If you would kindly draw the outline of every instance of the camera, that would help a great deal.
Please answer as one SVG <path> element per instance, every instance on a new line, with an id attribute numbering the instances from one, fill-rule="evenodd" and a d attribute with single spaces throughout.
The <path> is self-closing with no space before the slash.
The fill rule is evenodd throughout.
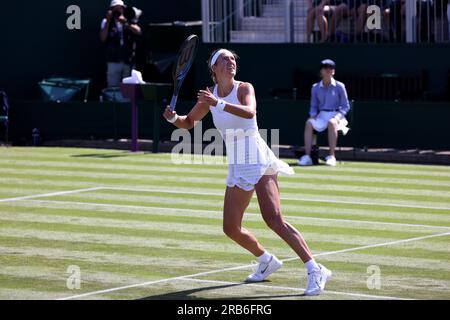
<path id="1" fill-rule="evenodd" d="M 139 19 L 142 14 L 142 10 L 139 9 L 135 7 L 126 7 L 124 10 L 124 17 L 129 21 L 133 23 L 137 23 Z"/>
<path id="2" fill-rule="evenodd" d="M 112 15 L 114 19 L 117 19 L 122 15 L 120 11 L 114 10 L 112 13 Z"/>

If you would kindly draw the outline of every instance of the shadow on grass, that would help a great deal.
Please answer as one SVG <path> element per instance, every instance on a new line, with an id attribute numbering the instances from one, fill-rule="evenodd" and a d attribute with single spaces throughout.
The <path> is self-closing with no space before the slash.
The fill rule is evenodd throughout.
<path id="1" fill-rule="evenodd" d="M 142 152 L 137 153 L 133 153 L 128 151 L 123 151 L 125 152 L 117 153 L 101 153 L 85 154 L 81 154 L 73 155 L 70 157 L 81 158 L 99 158 L 104 159 L 113 158 L 125 157 L 141 155 L 145 154 Z"/>
<path id="2" fill-rule="evenodd" d="M 305 168 L 322 167 L 329 167 L 325 164 L 325 160 L 323 160 L 317 164 L 305 166 L 301 166 L 298 162 L 298 161 L 295 162 L 287 160 L 286 163 L 293 167 Z M 338 163 L 341 163 L 339 162 L 341 161 L 337 160 Z"/>
<path id="3" fill-rule="evenodd" d="M 194 294 L 211 290 L 223 289 L 228 288 L 249 285 L 245 282 L 240 283 L 219 285 L 191 289 L 173 292 L 163 294 L 159 295 L 154 295 L 138 299 L 139 300 L 206 300 L 209 298 L 199 297 L 194 295 Z M 303 297 L 305 294 L 297 294 L 275 295 L 265 294 L 267 295 L 252 295 L 240 296 L 238 295 L 230 297 L 230 296 L 219 297 L 215 296 L 214 299 L 227 300 L 241 300 L 262 299 L 285 298 L 299 297 Z"/>

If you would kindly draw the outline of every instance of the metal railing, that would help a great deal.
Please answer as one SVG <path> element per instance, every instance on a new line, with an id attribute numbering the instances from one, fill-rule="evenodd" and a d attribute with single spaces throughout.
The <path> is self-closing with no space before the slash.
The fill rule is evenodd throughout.
<path id="1" fill-rule="evenodd" d="M 371 43 L 440 43 L 449 41 L 450 29 L 450 9 L 449 0 L 363 0 L 359 1 L 339 0 L 330 0 L 321 3 L 321 0 L 202 0 L 203 42 L 294 42 Z M 351 3 L 357 3 L 357 7 L 351 7 Z"/>
<path id="2" fill-rule="evenodd" d="M 336 42 L 397 43 L 401 42 L 412 43 L 436 43 L 449 41 L 449 28 L 450 10 L 448 6 L 448 0 L 367 0 L 361 1 L 358 7 L 350 8 L 345 4 L 349 1 L 344 1 L 338 6 L 327 6 L 324 17 L 329 24 L 328 34 L 324 35 L 324 30 L 316 27 L 316 41 L 322 41 L 324 37 L 327 42 Z"/>
<path id="3" fill-rule="evenodd" d="M 243 29 L 243 20 L 246 18 L 254 18 L 261 17 L 263 13 L 263 6 L 269 4 L 273 4 L 274 0 L 202 0 L 203 42 L 211 43 L 218 42 L 232 42 L 232 31 L 238 31 Z"/>

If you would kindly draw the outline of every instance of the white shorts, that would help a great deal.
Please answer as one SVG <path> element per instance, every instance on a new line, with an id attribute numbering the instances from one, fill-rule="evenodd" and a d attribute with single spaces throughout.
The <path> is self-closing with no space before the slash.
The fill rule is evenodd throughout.
<path id="1" fill-rule="evenodd" d="M 245 141 L 239 140 L 245 143 L 237 143 L 238 140 L 226 138 L 227 157 L 229 162 L 228 173 L 226 183 L 228 187 L 232 187 L 236 186 L 246 191 L 253 190 L 256 185 L 263 175 L 279 174 L 284 175 L 293 175 L 294 171 L 287 163 L 277 158 L 273 152 L 258 133 L 254 136 L 249 136 L 245 137 Z M 243 161 L 239 161 L 241 157 Z"/>
<path id="2" fill-rule="evenodd" d="M 316 118 L 314 119 L 310 119 L 308 120 L 316 131 L 321 132 L 327 129 L 329 120 L 336 116 L 339 112 L 331 111 L 320 111 Z M 344 116 L 338 123 L 338 131 L 341 130 L 345 136 L 349 129 L 348 126 L 347 128 L 348 122 Z"/>

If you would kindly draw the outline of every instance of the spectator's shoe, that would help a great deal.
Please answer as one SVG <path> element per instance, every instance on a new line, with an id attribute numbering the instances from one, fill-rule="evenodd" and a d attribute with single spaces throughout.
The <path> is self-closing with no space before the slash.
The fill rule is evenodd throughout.
<path id="1" fill-rule="evenodd" d="M 264 263 L 262 262 L 258 264 L 255 272 L 247 277 L 246 282 L 260 282 L 264 280 L 271 274 L 276 271 L 282 266 L 283 262 L 278 259 L 273 255 L 272 255 L 271 259 L 268 263 Z"/>
<path id="2" fill-rule="evenodd" d="M 336 166 L 336 158 L 333 156 L 330 155 L 325 158 L 325 164 L 329 166 Z"/>
<path id="3" fill-rule="evenodd" d="M 310 156 L 305 154 L 306 155 L 304 155 L 300 158 L 298 162 L 300 166 L 309 166 L 313 165 L 313 162 Z"/>
<path id="4" fill-rule="evenodd" d="M 324 265 L 319 264 L 319 269 L 316 269 L 309 273 L 308 274 L 308 283 L 307 288 L 304 293 L 304 295 L 309 296 L 313 296 L 321 294 L 325 288 L 325 284 L 330 278 L 331 280 L 332 272 L 323 266 Z"/>

